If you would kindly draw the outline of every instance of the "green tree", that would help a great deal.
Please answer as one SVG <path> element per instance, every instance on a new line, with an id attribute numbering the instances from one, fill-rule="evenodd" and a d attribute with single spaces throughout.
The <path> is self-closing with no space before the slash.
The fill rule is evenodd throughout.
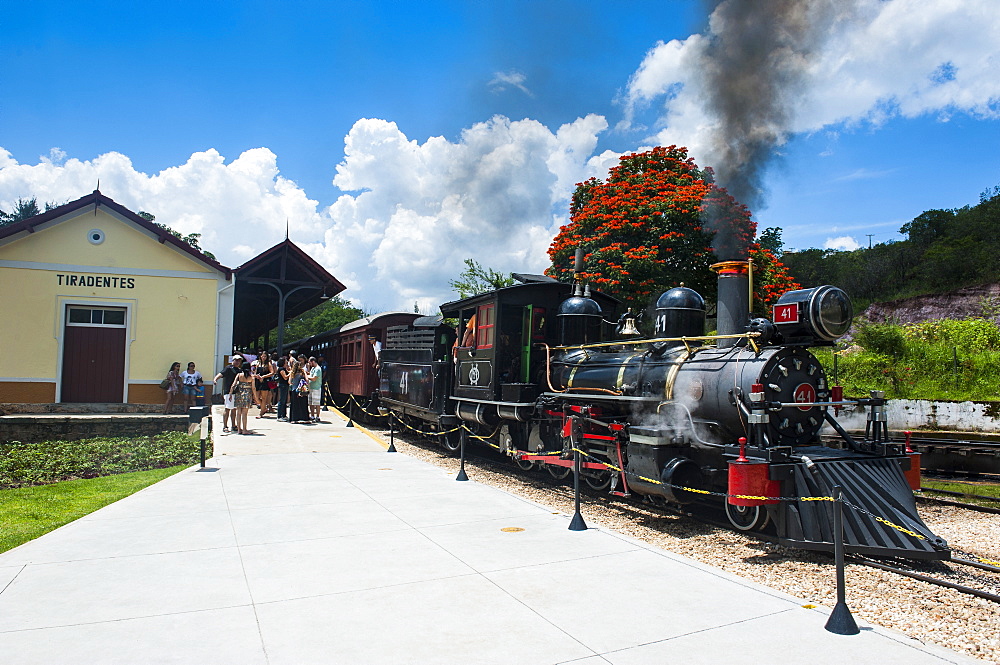
<path id="1" fill-rule="evenodd" d="M 41 211 L 38 206 L 36 196 L 29 199 L 19 198 L 9 213 L 0 209 L 0 226 L 4 226 L 15 223 L 34 216 L 40 214 Z"/>
<path id="2" fill-rule="evenodd" d="M 37 202 L 37 196 L 30 199 L 18 199 L 10 213 L 5 212 L 0 208 L 0 227 L 15 223 L 39 214 L 42 212 L 39 208 Z M 52 202 L 44 202 L 44 211 L 46 212 L 57 207 L 62 204 Z"/>
<path id="3" fill-rule="evenodd" d="M 166 225 L 155 221 L 155 215 L 145 211 L 139 211 L 136 215 L 150 222 L 188 244 L 206 256 L 217 261 L 215 254 L 201 248 L 200 243 L 201 233 L 195 233 L 184 235 L 177 231 Z"/>
<path id="4" fill-rule="evenodd" d="M 286 322 L 284 336 L 284 340 L 286 344 L 293 341 L 312 336 L 354 321 L 365 316 L 364 311 L 353 306 L 347 301 L 336 295 L 321 304 Z M 271 333 L 271 341 L 276 340 L 276 330 Z"/>
<path id="5" fill-rule="evenodd" d="M 757 243 L 761 249 L 769 251 L 776 255 L 780 255 L 784 246 L 781 236 L 782 229 L 779 227 L 769 227 L 759 234 L 757 239 Z"/>
<path id="6" fill-rule="evenodd" d="M 955 221 L 955 212 L 950 210 L 927 210 L 900 228 L 900 233 L 906 235 L 909 241 L 918 247 L 926 247 L 945 236 L 947 228 Z"/>
<path id="7" fill-rule="evenodd" d="M 469 258 L 464 260 L 466 267 L 460 274 L 458 280 L 449 280 L 449 285 L 458 293 L 460 298 L 465 298 L 513 285 L 515 281 L 510 273 L 505 274 L 490 268 L 483 267 L 473 259 Z"/>

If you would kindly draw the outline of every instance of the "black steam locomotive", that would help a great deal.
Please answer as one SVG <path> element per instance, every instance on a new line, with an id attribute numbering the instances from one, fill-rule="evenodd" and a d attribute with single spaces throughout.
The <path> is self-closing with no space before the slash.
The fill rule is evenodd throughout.
<path id="1" fill-rule="evenodd" d="M 558 479 L 570 475 L 579 452 L 582 479 L 593 488 L 622 496 L 638 494 L 657 504 L 713 503 L 723 507 L 734 528 L 747 531 L 771 530 L 782 544 L 807 549 L 832 550 L 833 503 L 822 499 L 841 486 L 846 503 L 844 535 L 848 551 L 884 556 L 948 559 L 947 544 L 930 532 L 917 514 L 912 490 L 919 486 L 919 458 L 887 437 L 883 394 L 848 400 L 828 380 L 821 364 L 807 349 L 830 344 L 848 331 L 852 317 L 851 302 L 843 291 L 831 286 L 788 292 L 780 298 L 770 319 L 749 316 L 749 281 L 746 262 L 723 262 L 713 267 L 719 274 L 718 334 L 705 337 L 706 303 L 694 290 L 679 286 L 662 294 L 656 303 L 654 336 L 640 337 L 630 311 L 615 319 L 620 303 L 612 297 L 538 275 L 516 275 L 520 284 L 442 305 L 440 317 L 424 317 L 387 329 L 380 360 L 378 396 L 364 397 L 419 429 L 437 433 L 441 445 L 452 452 L 472 436 L 493 443 L 525 470 L 544 468 Z M 865 437 L 853 437 L 838 424 L 833 413 L 843 408 L 866 408 L 870 417 Z M 820 433 L 828 425 L 837 439 L 824 443 Z"/>

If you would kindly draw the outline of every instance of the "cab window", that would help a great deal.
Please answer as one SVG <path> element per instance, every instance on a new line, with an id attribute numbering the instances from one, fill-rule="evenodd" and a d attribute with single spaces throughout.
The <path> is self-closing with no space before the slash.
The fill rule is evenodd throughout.
<path id="1" fill-rule="evenodd" d="M 486 349 L 494 347 L 495 331 L 495 309 L 494 304 L 480 305 L 477 311 L 476 331 L 476 349 Z"/>

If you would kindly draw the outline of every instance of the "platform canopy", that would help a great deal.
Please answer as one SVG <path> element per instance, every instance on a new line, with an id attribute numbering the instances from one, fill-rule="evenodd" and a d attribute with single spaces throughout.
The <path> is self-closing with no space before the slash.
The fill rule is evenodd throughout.
<path id="1" fill-rule="evenodd" d="M 288 238 L 235 269 L 235 295 L 233 325 L 233 343 L 240 348 L 249 348 L 261 337 L 277 327 L 279 321 L 285 322 L 309 310 L 343 291 L 346 287 Z M 279 332 L 278 346 L 282 344 L 281 333 L 282 327 Z"/>

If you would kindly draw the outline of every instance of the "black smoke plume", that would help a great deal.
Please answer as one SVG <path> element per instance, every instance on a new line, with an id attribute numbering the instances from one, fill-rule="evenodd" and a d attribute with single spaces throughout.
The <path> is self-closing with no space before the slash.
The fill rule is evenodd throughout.
<path id="1" fill-rule="evenodd" d="M 762 177 L 791 130 L 797 98 L 804 92 L 810 65 L 814 62 L 839 21 L 856 12 L 859 0 L 726 0 L 714 3 L 706 47 L 701 52 L 699 65 L 707 96 L 706 107 L 718 122 L 711 147 L 718 184 L 753 211 L 763 203 Z M 719 259 L 744 258 L 745 250 L 731 247 L 732 242 L 719 233 L 716 242 Z M 715 229 L 708 218 L 705 226 Z"/>

